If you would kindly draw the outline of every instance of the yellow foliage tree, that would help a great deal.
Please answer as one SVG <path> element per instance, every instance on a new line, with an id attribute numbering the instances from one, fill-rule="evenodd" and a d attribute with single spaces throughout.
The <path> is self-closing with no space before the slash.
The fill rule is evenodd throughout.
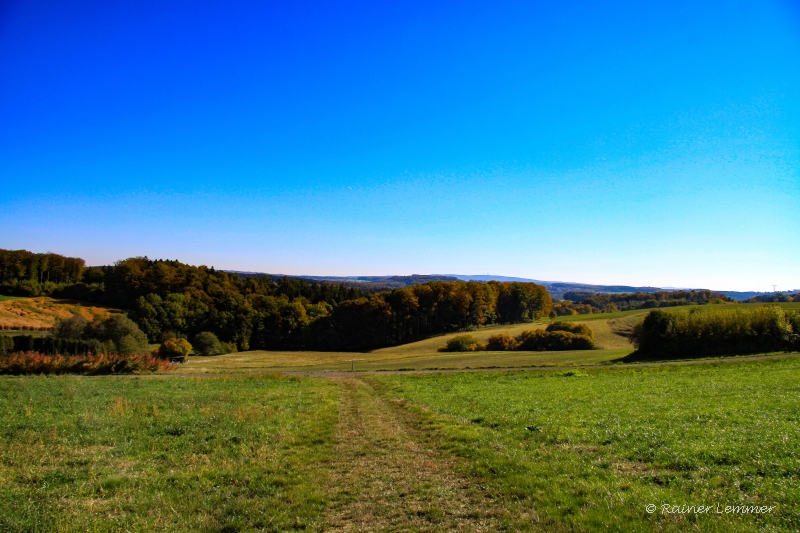
<path id="1" fill-rule="evenodd" d="M 158 349 L 158 355 L 163 358 L 178 357 L 182 356 L 187 358 L 192 349 L 192 345 L 187 340 L 180 338 L 171 338 L 164 341 Z"/>

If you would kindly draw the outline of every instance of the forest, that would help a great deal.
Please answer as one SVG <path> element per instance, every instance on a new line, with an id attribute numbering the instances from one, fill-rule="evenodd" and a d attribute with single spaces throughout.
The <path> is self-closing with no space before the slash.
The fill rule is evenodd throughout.
<path id="1" fill-rule="evenodd" d="M 624 358 L 627 362 L 645 359 L 705 357 L 719 355 L 741 355 L 789 350 L 796 351 L 800 346 L 800 311 L 787 311 L 775 305 L 764 305 L 756 308 L 726 309 L 697 307 L 669 312 L 658 310 L 650 311 L 642 321 L 634 326 L 631 339 L 637 350 Z"/>
<path id="2" fill-rule="evenodd" d="M 557 315 L 585 314 L 623 311 L 641 309 L 650 309 L 662 307 L 672 307 L 696 304 L 723 303 L 729 303 L 733 300 L 724 294 L 708 290 L 684 290 L 628 293 L 600 293 L 576 290 L 565 292 L 563 301 L 555 306 L 554 310 Z"/>
<path id="3" fill-rule="evenodd" d="M 71 271 L 62 266 L 56 275 L 48 254 L 4 250 L 0 252 L 1 290 L 7 294 L 30 295 L 46 294 L 58 298 L 67 298 L 124 309 L 152 343 L 170 336 L 190 338 L 202 332 L 213 332 L 221 341 L 235 343 L 238 349 L 323 350 L 360 351 L 409 342 L 438 334 L 469 329 L 486 324 L 527 322 L 549 315 L 553 302 L 544 286 L 531 283 L 436 281 L 371 294 L 352 286 L 290 278 L 275 281 L 267 277 L 242 276 L 203 266 L 191 266 L 175 260 L 152 260 L 145 257 L 128 258 L 109 266 L 86 268 L 83 259 L 56 256 L 58 265 L 70 265 Z"/>
<path id="4" fill-rule="evenodd" d="M 26 296 L 35 296 L 41 294 L 46 290 L 52 290 L 59 286 L 79 281 L 85 269 L 85 260 L 78 258 L 66 257 L 58 254 L 50 253 L 35 253 L 24 250 L 6 250 L 0 249 L 0 287 L 3 294 Z"/>

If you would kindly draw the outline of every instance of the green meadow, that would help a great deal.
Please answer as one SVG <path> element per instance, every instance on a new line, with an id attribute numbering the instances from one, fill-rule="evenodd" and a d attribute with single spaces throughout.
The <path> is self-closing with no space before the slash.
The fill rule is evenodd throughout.
<path id="1" fill-rule="evenodd" d="M 286 531 L 295 528 L 315 530 L 325 501 L 320 483 L 325 471 L 319 467 L 329 460 L 337 411 L 336 385 L 332 381 L 274 377 L 258 379 L 205 379 L 37 377 L 0 379 L 0 410 L 3 422 L 0 429 L 0 531 Z"/>
<path id="2" fill-rule="evenodd" d="M 441 449 L 460 458 L 463 474 L 485 481 L 489 495 L 509 506 L 513 530 L 577 531 L 598 530 L 627 531 L 795 531 L 800 517 L 800 398 L 798 386 L 799 359 L 785 359 L 755 362 L 565 371 L 383 376 L 376 378 L 386 389 L 385 393 L 401 400 L 406 408 L 418 414 L 421 424 Z M 771 514 L 718 514 L 715 506 L 774 506 Z M 664 513 L 663 505 L 714 506 L 715 513 Z M 648 504 L 656 505 L 655 513 L 647 513 Z"/>
<path id="3" fill-rule="evenodd" d="M 800 431 L 799 358 L 670 366 L 546 369 L 504 372 L 352 375 L 344 378 L 261 376 L 9 377 L 0 378 L 0 531 L 690 531 L 797 531 L 800 512 Z M 716 513 L 718 506 L 772 507 L 772 511 L 754 514 Z M 663 511 L 662 506 L 712 506 L 716 511 L 702 514 Z"/>

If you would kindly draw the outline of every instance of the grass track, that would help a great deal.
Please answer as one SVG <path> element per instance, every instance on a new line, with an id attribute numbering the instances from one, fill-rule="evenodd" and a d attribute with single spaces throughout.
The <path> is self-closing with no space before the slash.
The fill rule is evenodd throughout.
<path id="1" fill-rule="evenodd" d="M 324 531 L 498 531 L 509 519 L 507 511 L 488 498 L 477 482 L 458 473 L 453 465 L 459 461 L 449 454 L 439 452 L 430 445 L 423 434 L 415 428 L 408 411 L 394 404 L 377 391 L 375 381 L 351 377 L 339 381 L 342 401 L 335 460 L 327 490 L 331 497 L 331 504 L 324 521 L 327 525 Z"/>

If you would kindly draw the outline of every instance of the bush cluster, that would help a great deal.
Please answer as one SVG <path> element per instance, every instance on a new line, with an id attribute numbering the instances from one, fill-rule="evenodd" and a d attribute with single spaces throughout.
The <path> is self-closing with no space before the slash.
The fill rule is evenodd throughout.
<path id="1" fill-rule="evenodd" d="M 231 343 L 222 342 L 211 332 L 200 332 L 192 340 L 192 345 L 196 354 L 204 356 L 208 356 L 221 355 L 236 352 L 237 348 L 235 344 Z"/>
<path id="2" fill-rule="evenodd" d="M 477 351 L 486 350 L 486 345 L 478 341 L 470 335 L 461 335 L 449 339 L 445 346 L 439 347 L 438 351 L 443 352 L 456 352 Z"/>
<path id="3" fill-rule="evenodd" d="M 72 342 L 73 349 L 72 354 L 83 353 L 117 353 L 123 355 L 141 354 L 149 351 L 149 345 L 147 337 L 139 328 L 137 324 L 124 315 L 114 314 L 105 319 L 89 322 L 79 314 L 75 314 L 71 318 L 58 321 L 51 339 L 34 340 L 32 348 L 16 348 L 20 350 L 38 351 L 51 354 L 60 353 L 64 346 Z"/>
<path id="4" fill-rule="evenodd" d="M 64 356 L 59 354 L 47 355 L 36 352 L 15 352 L 0 358 L 0 374 L 24 375 L 35 374 L 83 374 L 87 375 L 144 373 L 171 369 L 172 365 L 163 360 L 158 359 L 148 354 L 123 355 L 117 354 L 107 354 Z"/>
<path id="5" fill-rule="evenodd" d="M 90 354 L 108 353 L 107 347 L 100 341 L 96 339 L 83 340 L 79 339 L 65 339 L 54 337 L 36 337 L 28 335 L 6 336 L 0 334 L 0 355 L 6 355 L 15 352 L 37 352 L 45 354 L 81 355 Z"/>
<path id="6" fill-rule="evenodd" d="M 737 355 L 798 349 L 800 328 L 800 312 L 786 312 L 776 305 L 767 305 L 753 309 L 726 310 L 710 308 L 694 308 L 672 312 L 656 310 L 649 312 L 643 320 L 633 328 L 632 339 L 637 350 L 626 359 L 631 360 L 657 358 L 686 358 L 721 355 Z"/>
<path id="7" fill-rule="evenodd" d="M 493 351 L 510 351 L 514 350 L 527 351 L 549 351 L 582 350 L 596 349 L 593 339 L 593 331 L 587 326 L 583 324 L 574 324 L 566 322 L 553 322 L 543 330 L 525 330 L 516 338 L 506 334 L 498 334 L 490 337 L 485 345 L 479 342 L 473 337 L 469 335 L 458 336 L 449 340 L 446 345 L 439 348 L 439 352 L 458 352 L 484 350 Z"/>
<path id="8" fill-rule="evenodd" d="M 591 338 L 564 331 L 532 330 L 534 331 L 524 331 L 517 339 L 519 343 L 518 350 L 529 351 L 553 351 L 576 350 L 588 350 L 596 348 Z"/>

